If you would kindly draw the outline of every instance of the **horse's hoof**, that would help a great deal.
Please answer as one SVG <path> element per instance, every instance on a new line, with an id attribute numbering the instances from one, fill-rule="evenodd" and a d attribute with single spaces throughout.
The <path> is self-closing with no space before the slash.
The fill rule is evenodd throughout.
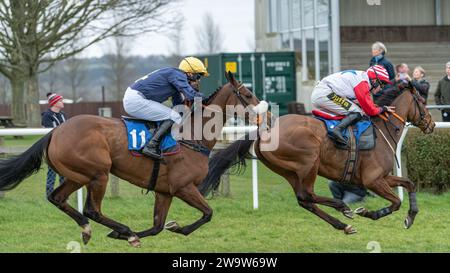
<path id="1" fill-rule="evenodd" d="M 410 216 L 406 216 L 408 217 L 404 220 L 404 228 L 407 229 L 408 229 L 412 226 L 413 222 Z"/>
<path id="2" fill-rule="evenodd" d="M 128 240 L 129 243 L 132 247 L 139 248 L 141 247 L 141 244 L 138 236 L 134 235 L 135 236 L 131 236 Z"/>
<path id="3" fill-rule="evenodd" d="M 113 231 L 110 232 L 107 236 L 107 237 L 115 239 L 119 239 L 120 234 L 119 233 L 119 232 L 113 230 Z"/>
<path id="4" fill-rule="evenodd" d="M 354 219 L 354 216 L 352 210 L 348 209 L 349 210 L 345 210 L 342 212 L 344 216 L 350 219 Z"/>
<path id="5" fill-rule="evenodd" d="M 180 228 L 178 224 L 174 221 L 170 221 L 165 224 L 165 229 L 169 230 L 170 231 L 174 231 Z"/>
<path id="6" fill-rule="evenodd" d="M 91 235 L 86 233 L 82 232 L 82 240 L 84 245 L 87 245 L 91 238 Z"/>
<path id="7" fill-rule="evenodd" d="M 368 211 L 366 208 L 362 207 L 355 209 L 354 213 L 358 214 L 356 215 L 364 216 Z"/>
<path id="8" fill-rule="evenodd" d="M 91 235 L 92 231 L 89 224 L 87 224 L 82 227 L 82 231 L 81 236 L 82 234 L 82 240 L 85 246 L 86 245 L 87 245 L 90 239 L 91 239 Z"/>
<path id="9" fill-rule="evenodd" d="M 357 230 L 352 227 L 351 225 L 347 225 L 344 230 L 344 233 L 348 235 L 357 233 Z"/>

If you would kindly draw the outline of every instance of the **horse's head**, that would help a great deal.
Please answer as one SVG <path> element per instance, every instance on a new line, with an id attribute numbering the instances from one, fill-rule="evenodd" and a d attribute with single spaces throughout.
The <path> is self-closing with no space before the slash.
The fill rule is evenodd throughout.
<path id="1" fill-rule="evenodd" d="M 411 122 L 415 126 L 421 129 L 425 134 L 429 134 L 433 132 L 436 123 L 432 120 L 432 116 L 428 110 L 425 106 L 423 99 L 416 89 L 412 86 L 411 84 L 406 92 L 410 92 L 413 98 L 413 101 L 411 105 L 407 114 L 407 121 Z"/>
<path id="2" fill-rule="evenodd" d="M 213 104 L 219 106 L 226 114 L 230 115 L 232 110 L 236 116 L 248 120 L 249 118 L 249 113 L 258 114 L 267 111 L 267 103 L 261 103 L 255 95 L 242 83 L 237 80 L 231 72 L 227 72 L 225 75 L 227 79 L 228 83 L 227 83 L 219 89 L 210 97 L 206 103 L 207 105 Z"/>
<path id="3" fill-rule="evenodd" d="M 428 110 L 425 106 L 423 99 L 417 91 L 412 85 L 401 88 L 397 87 L 387 92 L 380 98 L 375 102 L 381 106 L 386 105 L 390 105 L 395 106 L 397 112 L 405 117 L 406 121 L 411 122 L 415 126 L 419 128 L 426 134 L 432 133 L 434 129 L 435 124 Z"/>
<path id="4" fill-rule="evenodd" d="M 233 74 L 229 70 L 225 75 L 228 81 L 228 83 L 223 87 L 232 91 L 226 102 L 226 105 L 235 105 L 233 106 L 241 105 L 244 107 L 249 107 L 252 109 L 261 102 L 258 99 L 244 84 L 236 80 Z"/>

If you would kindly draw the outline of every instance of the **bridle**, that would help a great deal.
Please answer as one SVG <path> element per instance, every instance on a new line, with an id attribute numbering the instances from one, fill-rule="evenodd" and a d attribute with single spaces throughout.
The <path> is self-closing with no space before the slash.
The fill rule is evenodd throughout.
<path id="1" fill-rule="evenodd" d="M 416 127 L 428 129 L 431 122 L 426 120 L 426 114 L 423 108 L 420 103 L 420 96 L 417 92 L 413 87 L 408 91 L 410 91 L 413 97 L 415 104 L 414 111 L 414 115 L 415 117 L 418 110 L 419 112 L 420 120 L 416 123 L 411 123 Z M 400 128 L 394 124 L 391 120 L 389 115 L 393 116 L 402 123 L 402 127 L 406 126 L 406 121 L 402 117 L 395 113 L 385 112 L 384 115 L 380 114 L 379 117 L 390 124 L 390 125 L 394 127 L 395 131 L 398 132 L 400 131 Z"/>
<path id="2" fill-rule="evenodd" d="M 430 118 L 427 122 L 426 115 L 426 114 L 424 110 L 421 106 L 420 100 L 420 96 L 413 86 L 411 86 L 410 92 L 412 93 L 415 103 L 416 107 L 413 109 L 415 109 L 414 116 L 416 115 L 418 108 L 419 112 L 420 118 L 417 124 L 412 124 L 420 128 L 430 129 L 429 128 L 429 127 L 431 123 L 431 119 Z"/>
<path id="3" fill-rule="evenodd" d="M 383 121 L 389 135 L 397 148 L 397 141 L 392 135 L 390 131 L 387 127 L 388 124 L 392 126 L 395 130 L 397 134 L 406 126 L 406 120 L 397 114 L 389 112 L 385 112 L 384 114 L 380 114 L 379 116 Z M 429 129 L 431 121 L 426 121 L 426 114 L 420 103 L 420 96 L 416 90 L 412 86 L 409 90 L 412 95 L 415 103 L 414 112 L 414 116 L 416 116 L 417 110 L 419 111 L 420 119 L 417 124 L 413 123 L 412 124 L 417 127 L 422 128 Z M 398 166 L 399 163 L 394 150 L 382 132 L 379 128 L 377 128 L 381 133 L 393 151 Z M 401 128 L 396 125 L 392 122 L 391 115 L 402 123 Z"/>
<path id="4" fill-rule="evenodd" d="M 240 92 L 240 89 L 244 87 L 245 87 L 243 83 L 241 83 L 236 89 L 233 84 L 233 91 L 234 93 L 237 97 L 243 106 L 246 107 L 250 105 L 250 104 L 245 101 Z"/>
<path id="5" fill-rule="evenodd" d="M 243 97 L 239 90 L 246 86 L 242 83 L 240 83 L 238 87 L 235 87 L 232 83 L 231 85 L 233 88 L 232 93 L 236 96 L 243 106 L 244 107 L 246 107 L 250 105 Z M 223 117 L 235 117 L 234 115 L 228 114 L 227 113 L 223 111 L 219 111 L 210 107 L 209 106 L 202 103 L 202 108 L 209 111 L 217 113 L 221 113 L 225 116 Z M 194 110 L 194 108 L 192 106 L 191 112 L 195 111 Z M 250 95 L 253 96 L 253 95 L 254 94 Z"/>

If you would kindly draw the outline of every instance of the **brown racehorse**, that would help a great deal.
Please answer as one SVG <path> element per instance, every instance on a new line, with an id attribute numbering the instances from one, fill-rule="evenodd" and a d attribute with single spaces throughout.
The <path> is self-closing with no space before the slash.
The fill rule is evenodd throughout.
<path id="1" fill-rule="evenodd" d="M 341 212 L 349 218 L 353 218 L 353 211 L 341 200 L 319 196 L 314 193 L 314 184 L 318 175 L 337 181 L 342 180 L 344 168 L 348 155 L 347 151 L 337 149 L 327 135 L 324 123 L 314 118 L 298 115 L 287 115 L 279 118 L 275 125 L 279 127 L 279 147 L 273 151 L 264 151 L 260 149 L 263 140 L 255 141 L 255 151 L 258 157 L 268 168 L 282 176 L 289 182 L 293 189 L 299 205 L 318 216 L 339 230 L 343 230 L 347 234 L 356 233 L 355 229 L 351 226 L 341 222 L 320 209 L 316 204 L 332 207 Z M 404 225 L 408 229 L 413 223 L 418 210 L 416 200 L 416 188 L 413 182 L 406 178 L 390 175 L 394 162 L 393 152 L 389 145 L 395 149 L 402 132 L 404 124 L 397 119 L 392 119 L 393 124 L 389 125 L 382 118 L 372 118 L 373 123 L 385 134 L 386 140 L 379 134 L 374 149 L 369 151 L 361 151 L 352 183 L 363 186 L 391 202 L 391 206 L 375 211 L 369 211 L 364 208 L 355 209 L 356 214 L 376 220 L 390 214 L 400 208 L 401 201 L 390 188 L 400 186 L 406 188 L 409 194 L 410 208 Z M 409 86 L 408 91 L 397 89 L 386 94 L 377 103 L 381 105 L 391 105 L 396 107 L 396 111 L 399 116 L 417 126 L 426 134 L 432 133 L 435 125 L 416 90 Z M 226 149 L 216 154 L 210 161 L 210 171 L 202 186 L 206 195 L 211 188 L 216 187 L 219 182 L 218 178 L 230 166 L 237 163 L 242 163 L 253 141 L 249 140 L 241 140 L 235 142 Z"/>
<path id="2" fill-rule="evenodd" d="M 143 189 L 147 189 L 152 171 L 153 161 L 146 157 L 134 157 L 128 150 L 127 136 L 124 124 L 120 119 L 109 118 L 87 115 L 80 115 L 69 120 L 46 135 L 20 156 L 7 160 L 0 161 L 0 190 L 11 190 L 27 177 L 39 170 L 43 157 L 58 174 L 65 177 L 64 183 L 49 196 L 49 201 L 76 221 L 82 229 L 82 236 L 85 244 L 89 241 L 91 234 L 88 218 L 112 229 L 110 237 L 127 240 L 133 246 L 140 246 L 139 238 L 155 235 L 164 230 L 166 217 L 173 197 L 177 197 L 203 213 L 202 217 L 189 226 L 181 227 L 173 221 L 167 228 L 171 231 L 187 235 L 209 221 L 212 216 L 212 210 L 196 187 L 208 174 L 208 156 L 181 145 L 180 154 L 165 157 L 166 164 L 162 164 L 156 184 L 155 191 L 154 217 L 153 227 L 147 230 L 135 233 L 127 226 L 111 219 L 101 213 L 101 205 L 107 186 L 109 172 Z M 248 106 L 256 105 L 260 102 L 245 86 L 237 81 L 232 74 L 227 73 L 228 82 L 204 101 L 204 111 L 214 111 L 207 105 L 218 107 L 223 111 L 218 113 L 225 118 L 226 107 L 239 105 Z M 67 203 L 68 196 L 84 186 L 88 189 L 83 215 Z M 216 142 L 216 138 L 212 140 L 199 140 L 198 143 L 211 150 Z M 202 128 L 209 119 L 210 114 L 202 117 Z M 220 135 L 222 128 L 215 128 L 216 136 Z M 195 118 L 191 118 L 192 127 Z"/>

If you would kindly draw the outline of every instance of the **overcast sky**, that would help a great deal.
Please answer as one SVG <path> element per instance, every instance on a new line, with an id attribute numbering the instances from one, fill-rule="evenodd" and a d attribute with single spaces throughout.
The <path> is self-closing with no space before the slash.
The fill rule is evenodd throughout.
<path id="1" fill-rule="evenodd" d="M 185 18 L 185 26 L 183 34 L 183 40 L 185 45 L 183 54 L 188 55 L 194 55 L 197 53 L 196 30 L 202 24 L 202 19 L 207 12 L 211 13 L 214 19 L 221 27 L 224 40 L 224 52 L 246 52 L 251 51 L 254 44 L 254 0 L 182 0 L 182 12 Z M 170 55 L 170 41 L 163 35 L 147 34 L 145 37 L 133 40 L 131 48 L 132 55 L 154 55 L 159 54 Z M 93 46 L 86 51 L 83 55 L 87 57 L 102 56 L 108 47 L 105 42 Z"/>

